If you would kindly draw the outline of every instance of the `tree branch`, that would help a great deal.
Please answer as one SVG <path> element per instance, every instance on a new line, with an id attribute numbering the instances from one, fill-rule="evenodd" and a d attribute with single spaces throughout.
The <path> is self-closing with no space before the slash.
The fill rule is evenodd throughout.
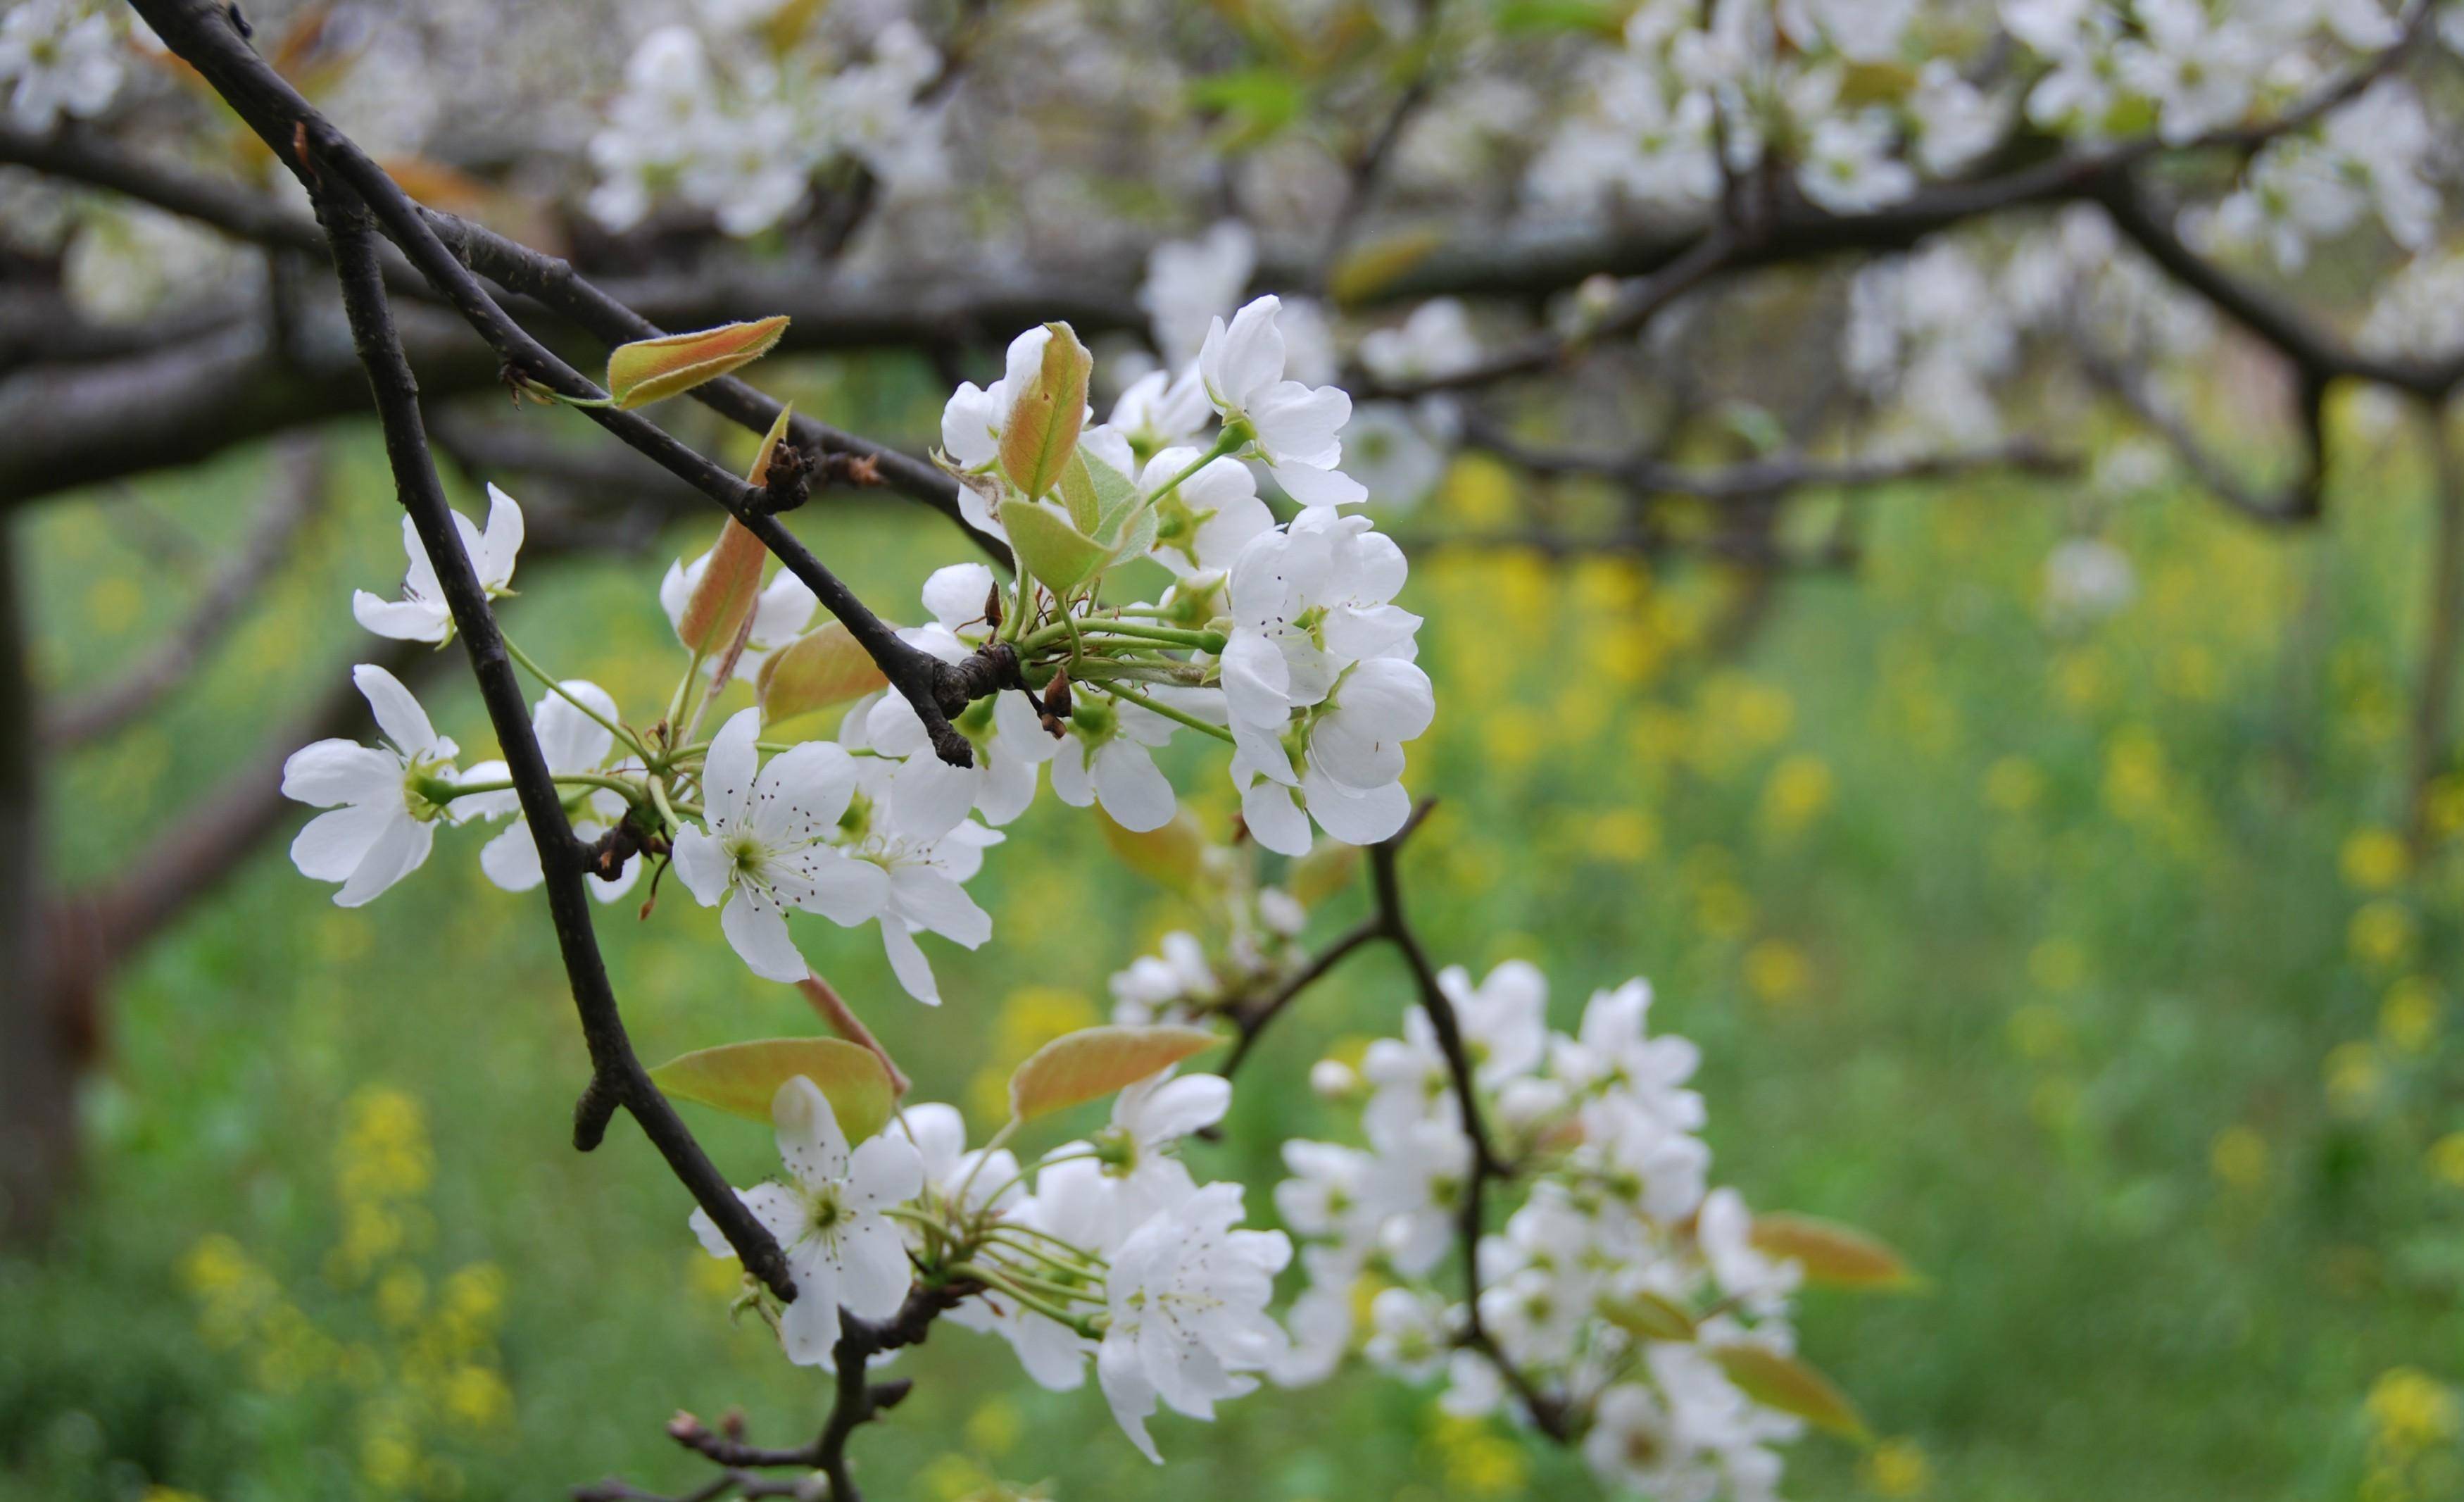
<path id="1" fill-rule="evenodd" d="M 650 1080 L 632 1049 L 595 939 L 582 854 L 530 722 L 527 705 L 486 594 L 465 551 L 428 449 L 416 383 L 395 334 L 367 209 L 335 185 L 319 184 L 319 208 L 332 246 L 346 310 L 377 406 L 397 492 L 429 558 L 467 653 L 539 855 L 547 901 L 593 1066 L 590 1094 L 623 1105 L 747 1267 L 784 1300 L 796 1292 L 780 1247 L 741 1202 Z"/>
<path id="2" fill-rule="evenodd" d="M 320 445 L 311 441 L 287 445 L 278 455 L 275 496 L 263 508 L 240 549 L 212 576 L 185 618 L 135 665 L 111 683 L 67 703 L 48 706 L 41 722 L 41 738 L 54 750 L 73 748 L 114 732 L 179 688 L 240 618 L 258 586 L 279 567 L 301 529 L 326 506 L 329 497 L 328 470 Z"/>
<path id="3" fill-rule="evenodd" d="M 250 48 L 225 11 L 207 0 L 131 0 L 166 46 L 198 71 L 316 194 L 326 173 L 339 178 L 426 278 L 482 337 L 516 375 L 578 401 L 598 403 L 605 393 L 525 331 L 493 299 L 469 268 L 437 236 L 424 212 L 377 164 L 326 120 Z M 916 712 L 943 762 L 962 767 L 973 763 L 972 746 L 948 721 L 975 696 L 976 680 L 902 640 L 769 512 L 766 493 L 739 479 L 637 413 L 602 406 L 584 409 L 590 419 L 718 502 L 803 581 L 868 652 Z"/>

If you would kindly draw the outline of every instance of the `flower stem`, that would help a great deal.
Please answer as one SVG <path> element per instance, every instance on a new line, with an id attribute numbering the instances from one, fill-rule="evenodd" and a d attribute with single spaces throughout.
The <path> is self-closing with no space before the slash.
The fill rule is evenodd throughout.
<path id="1" fill-rule="evenodd" d="M 1119 682 L 1104 683 L 1105 691 L 1156 714 L 1217 739 L 1228 744 L 1236 743 L 1230 731 L 1151 697 Z"/>
<path id="2" fill-rule="evenodd" d="M 649 754 L 639 739 L 627 728 L 605 716 L 574 695 L 566 691 L 561 682 L 546 671 L 517 645 L 509 635 L 503 638 L 508 654 L 520 666 L 541 681 L 551 693 L 563 699 L 612 734 L 621 741 L 647 761 Z"/>

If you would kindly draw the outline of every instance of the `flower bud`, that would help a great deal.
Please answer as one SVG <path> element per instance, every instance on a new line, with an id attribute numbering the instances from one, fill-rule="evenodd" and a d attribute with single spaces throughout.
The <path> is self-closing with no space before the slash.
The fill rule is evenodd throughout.
<path id="1" fill-rule="evenodd" d="M 1309 1088 L 1319 1098 L 1331 1102 L 1342 1102 L 1354 1094 L 1360 1087 L 1359 1077 L 1350 1066 L 1333 1059 L 1322 1059 L 1312 1066 L 1309 1075 Z"/>

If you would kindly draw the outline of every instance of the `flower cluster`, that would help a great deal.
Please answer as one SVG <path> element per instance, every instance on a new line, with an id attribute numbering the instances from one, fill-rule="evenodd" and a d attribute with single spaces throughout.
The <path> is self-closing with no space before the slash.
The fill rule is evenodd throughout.
<path id="1" fill-rule="evenodd" d="M 808 974 L 788 917 L 814 913 L 845 927 L 875 922 L 893 970 L 911 995 L 936 1004 L 940 993 L 918 935 L 980 946 L 992 920 L 964 891 L 1001 829 L 1032 804 L 1047 764 L 1055 794 L 1139 832 L 1172 823 L 1178 801 L 1154 755 L 1184 728 L 1226 742 L 1251 832 L 1269 850 L 1307 853 L 1313 821 L 1339 842 L 1372 843 L 1395 832 L 1408 813 L 1401 747 L 1430 724 L 1434 696 L 1413 658 L 1419 619 L 1392 603 L 1406 577 L 1403 554 L 1364 518 L 1342 511 L 1361 491 L 1340 469 L 1346 393 L 1287 379 L 1273 298 L 1214 321 L 1191 370 L 1149 375 L 1121 397 L 1112 425 L 1085 426 L 1089 361 L 1066 324 L 1029 330 L 1011 345 L 1007 374 L 988 389 L 963 385 L 943 414 L 944 462 L 959 476 L 973 519 L 1014 548 L 1015 583 L 979 563 L 942 567 L 923 586 L 928 622 L 900 635 L 947 664 L 998 652 L 1028 692 L 980 697 L 956 718 L 971 764 L 947 762 L 918 712 L 834 621 L 814 628 L 815 595 L 790 573 L 762 585 L 763 550 L 732 521 L 709 554 L 670 568 L 659 594 L 690 663 L 663 717 L 631 722 L 599 685 L 556 678 L 512 649 L 543 686 L 533 726 L 576 834 L 606 847 L 597 895 L 622 896 L 644 860 L 665 857 L 757 975 L 795 983 Z M 285 795 L 335 810 L 312 823 L 293 850 L 302 872 L 341 883 L 345 905 L 369 900 L 427 859 L 437 825 L 512 818 L 481 856 L 489 878 L 511 891 L 537 885 L 542 871 L 505 763 L 456 768 L 456 751 L 390 673 L 358 670 L 387 743 L 319 742 L 291 759 Z M 359 591 L 353 614 L 379 636 L 441 644 L 453 630 L 436 567 L 406 521 L 407 572 L 397 600 Z M 455 517 L 461 546 L 488 596 L 510 595 L 524 530 L 519 503 L 494 486 L 486 528 Z M 1108 603 L 1099 593 L 1110 575 L 1135 563 L 1165 586 L 1152 602 Z M 772 726 L 844 705 L 837 739 L 780 740 Z M 1279 523 L 1244 459 L 1312 502 Z M 723 696 L 741 683 L 757 700 L 702 734 Z M 782 416 L 756 471 L 786 432 Z"/>
<path id="2" fill-rule="evenodd" d="M 1686 1086 L 1699 1055 L 1685 1039 L 1647 1032 L 1651 989 L 1639 979 L 1593 996 L 1573 1035 L 1548 1029 L 1546 978 L 1528 962 L 1507 961 L 1477 984 L 1459 967 L 1439 978 L 1464 1038 L 1478 1104 L 1520 1203 L 1478 1246 L 1480 1342 L 1443 1263 L 1461 1255 L 1462 1214 L 1477 1165 L 1447 1060 L 1425 1010 L 1408 1012 L 1402 1036 L 1375 1042 L 1356 1070 L 1322 1064 L 1320 1083 L 1360 1103 L 1364 1147 L 1294 1139 L 1284 1148 L 1290 1177 L 1276 1187 L 1278 1212 L 1302 1242 L 1309 1285 L 1293 1308 L 1291 1353 L 1273 1375 L 1293 1385 L 1324 1379 L 1356 1341 L 1353 1313 L 1365 1296 L 1369 1326 L 1356 1339 L 1370 1362 L 1413 1382 L 1445 1378 L 1441 1406 L 1462 1417 L 1511 1407 L 1515 1391 L 1549 1393 L 1583 1433 L 1583 1452 L 1603 1481 L 1660 1496 L 1771 1496 L 1781 1466 L 1771 1447 L 1800 1432 L 1801 1418 L 1749 1397 L 1750 1364 L 1790 1359 L 1789 1306 L 1800 1268 L 1757 1247 L 1753 1220 L 1733 1189 L 1707 1189 L 1703 1100 Z"/>
<path id="3" fill-rule="evenodd" d="M 1016 1121 L 983 1148 L 968 1152 L 961 1114 L 946 1104 L 907 1105 L 882 1132 L 851 1147 L 828 1098 L 808 1077 L 791 1077 L 778 1089 L 772 1112 L 786 1176 L 737 1194 L 784 1248 L 799 1296 L 774 1317 L 788 1358 L 808 1365 L 828 1361 L 847 1315 L 883 1320 L 901 1308 L 915 1275 L 952 1300 L 951 1322 L 1005 1339 L 1033 1381 L 1051 1391 L 1080 1388 L 1091 1356 L 1098 1385 L 1129 1438 L 1153 1461 L 1162 1459 L 1146 1428 L 1159 1403 L 1195 1418 L 1211 1419 L 1215 1403 L 1248 1392 L 1284 1349 L 1284 1335 L 1265 1308 L 1291 1248 L 1284 1233 L 1241 1229 L 1243 1188 L 1234 1182 L 1199 1183 L 1177 1155 L 1181 1138 L 1221 1119 L 1230 1100 L 1229 1082 L 1208 1075 L 1175 1078 L 1169 1068 L 1121 1089 L 1106 1127 L 1089 1138 L 1058 1146 L 1025 1168 L 1004 1143 Z M 714 1257 L 735 1254 L 706 1213 L 694 1211 L 692 1227 Z"/>
<path id="4" fill-rule="evenodd" d="M 942 71 L 941 57 L 918 31 L 902 20 L 873 29 L 833 25 L 820 8 L 789 8 L 775 0 L 699 6 L 700 26 L 665 25 L 642 39 L 627 66 L 625 84 L 588 147 L 600 176 L 588 206 L 601 222 L 619 231 L 642 221 L 662 198 L 672 197 L 714 217 L 724 233 L 744 237 L 769 230 L 806 206 L 817 178 L 847 163 L 891 182 L 932 179 L 939 174 L 937 129 L 918 98 Z"/>

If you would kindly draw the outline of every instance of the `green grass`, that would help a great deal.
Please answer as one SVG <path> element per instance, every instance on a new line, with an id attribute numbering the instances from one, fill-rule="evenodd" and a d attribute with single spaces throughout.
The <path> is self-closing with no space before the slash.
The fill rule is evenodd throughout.
<path id="1" fill-rule="evenodd" d="M 1897 1243 L 1928 1278 L 1915 1297 L 1808 1296 L 1802 1342 L 1894 1443 L 1878 1460 L 1822 1439 L 1793 1452 L 1792 1493 L 1995 1499 L 2450 1496 L 2461 1489 L 2450 1383 L 2464 1380 L 2464 1152 L 2456 1042 L 2458 866 L 2374 871 L 2367 832 L 2393 825 L 2419 593 L 2419 477 L 2395 455 L 2342 475 L 2333 524 L 2300 539 L 2260 537 L 2190 495 L 2140 497 L 2118 526 L 2144 585 L 2136 605 L 2092 630 L 2049 629 L 2035 598 L 2061 496 L 2000 484 L 1874 501 L 1859 575 L 1793 581 L 1741 656 L 1703 651 L 1729 585 L 1706 574 L 1487 555 L 1419 560 L 1411 592 L 1441 707 L 1411 779 L 1442 806 L 1405 861 L 1413 908 L 1443 961 L 1538 960 L 1568 1024 L 1592 987 L 1650 975 L 1658 1023 L 1702 1042 L 1717 1173 L 1755 1204 L 1849 1218 Z M 133 1497 L 156 1483 L 227 1502 L 408 1492 L 543 1496 L 611 1471 L 681 1490 L 695 1473 L 659 1430 L 671 1411 L 742 1408 L 759 1438 L 808 1429 L 827 1394 L 727 1306 L 683 1226 L 684 1198 L 628 1126 L 587 1158 L 564 1144 L 584 1061 L 539 901 L 486 887 L 467 830 L 372 909 L 343 914 L 270 847 L 121 977 L 88 1111 L 91 1180 L 50 1257 L 0 1270 L 0 1498 Z M 1591 1494 L 1580 1467 L 1539 1447 L 1439 1423 L 1421 1395 L 1368 1374 L 1230 1403 L 1217 1425 L 1157 1424 L 1172 1469 L 1155 1473 L 1113 1430 L 1100 1397 L 1035 1391 L 999 1345 L 949 1329 L 909 1358 L 915 1396 L 857 1447 L 874 1496 L 956 1499 L 982 1476 L 1056 1481 L 1060 1495 L 1279 1501 Z M 998 928 L 985 951 L 935 950 L 950 1004 L 928 1012 L 898 993 L 872 938 L 813 923 L 801 937 L 934 1097 L 974 1102 L 1045 1030 L 1102 1009 L 1104 979 L 1187 914 L 1110 860 L 1089 816 L 1046 799 L 1013 829 L 977 887 Z M 55 784 L 56 865 L 81 875 L 143 858 L 150 831 L 349 660 L 348 589 L 395 577 L 397 523 L 366 446 L 348 449 L 352 492 L 273 598 L 163 718 L 76 758 Z M 99 674 L 179 615 L 180 572 L 126 544 L 133 505 L 217 547 L 246 524 L 258 461 L 242 457 L 107 506 L 55 505 L 31 527 L 52 677 Z M 649 924 L 604 917 L 610 965 L 645 1056 L 813 1026 L 795 993 L 754 980 L 672 886 Z M 1309 1061 L 1394 1026 L 1406 987 L 1383 955 L 1353 961 L 1267 1039 L 1202 1174 L 1243 1177 L 1262 1215 L 1280 1135 L 1341 1130 L 1301 1083 Z M 666 554 L 527 576 L 507 624 L 537 655 L 647 704 L 677 671 L 652 588 Z M 798 526 L 872 599 L 899 607 L 954 542 L 937 521 L 812 508 Z M 372 1086 L 418 1102 L 433 1171 L 414 1193 L 339 1196 L 338 1168 L 388 1160 L 349 1128 Z M 227 1340 L 190 1287 L 206 1239 L 226 1236 L 302 1318 Z M 439 1357 L 445 1280 L 472 1263 L 502 1271 L 501 1315 Z M 764 1132 L 697 1115 L 712 1152 L 742 1182 L 767 1171 Z M 472 692 L 451 674 L 429 702 L 466 747 L 487 743 Z M 1211 817 L 1229 810 L 1217 761 L 1192 745 L 1176 777 Z M 345 1204 L 373 1204 L 401 1238 L 354 1267 Z M 511 1418 L 439 1376 L 473 1362 L 503 1373 Z M 1477 522 L 1500 497 L 1468 470 L 1447 503 Z M 1317 915 L 1330 934 L 1357 913 L 1357 893 Z"/>

